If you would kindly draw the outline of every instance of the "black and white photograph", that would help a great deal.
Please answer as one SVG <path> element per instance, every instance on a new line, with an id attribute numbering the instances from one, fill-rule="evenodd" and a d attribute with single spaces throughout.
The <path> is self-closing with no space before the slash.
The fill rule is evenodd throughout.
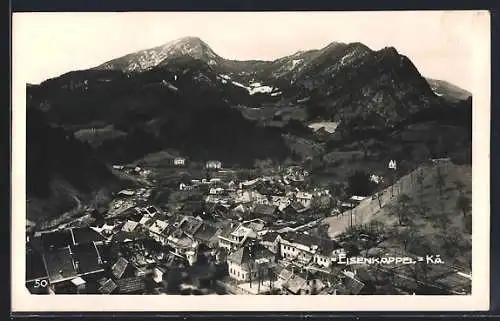
<path id="1" fill-rule="evenodd" d="M 68 297 L 73 300 L 91 295 L 95 303 L 109 296 L 131 295 L 204 296 L 221 305 L 228 297 L 272 295 L 279 302 L 295 300 L 292 296 L 349 296 L 351 301 L 364 296 L 428 297 L 466 298 L 483 293 L 472 285 L 476 278 L 487 278 L 488 255 L 477 251 L 488 251 L 489 189 L 489 92 L 478 98 L 480 81 L 487 81 L 480 90 L 489 90 L 489 71 L 481 71 L 489 50 L 489 19 L 486 12 L 400 12 L 211 12 L 22 13 L 13 15 L 14 73 L 23 104 L 13 105 L 14 127 L 21 122 L 21 156 L 13 173 L 14 195 L 20 198 L 13 211 L 19 234 L 13 242 L 24 283 L 19 285 L 28 299 Z"/>

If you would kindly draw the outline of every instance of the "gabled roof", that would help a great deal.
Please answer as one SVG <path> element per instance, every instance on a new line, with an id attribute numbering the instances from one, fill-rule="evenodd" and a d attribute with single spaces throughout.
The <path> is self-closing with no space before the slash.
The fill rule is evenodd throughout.
<path id="1" fill-rule="evenodd" d="M 198 229 L 202 226 L 203 222 L 202 220 L 197 219 L 193 217 L 185 216 L 180 223 L 179 228 L 183 230 L 186 234 L 190 235 L 194 235 Z"/>
<path id="2" fill-rule="evenodd" d="M 78 273 L 75 268 L 74 262 L 71 254 L 69 246 L 68 247 L 55 250 L 47 251 L 43 256 L 47 272 L 51 283 L 55 283 L 75 277 Z"/>
<path id="3" fill-rule="evenodd" d="M 117 260 L 117 261 L 112 267 L 112 273 L 116 278 L 120 279 L 123 275 L 129 263 L 125 258 L 121 257 Z"/>
<path id="4" fill-rule="evenodd" d="M 85 274 L 98 272 L 103 270 L 100 253 L 94 243 L 88 243 L 76 245 L 71 247 L 72 252 L 75 263 L 77 263 L 77 270 L 79 274 Z"/>
<path id="5" fill-rule="evenodd" d="M 297 274 L 293 274 L 287 281 L 283 283 L 283 286 L 287 289 L 293 293 L 297 294 L 301 289 L 303 289 L 306 284 L 307 281 L 302 277 Z"/>
<path id="6" fill-rule="evenodd" d="M 277 206 L 273 205 L 257 204 L 254 209 L 253 212 L 257 214 L 266 215 L 272 216 L 275 215 L 277 208 Z"/>
<path id="7" fill-rule="evenodd" d="M 266 232 L 262 237 L 262 241 L 267 242 L 275 242 L 279 235 L 279 233 L 275 232 Z"/>
<path id="8" fill-rule="evenodd" d="M 118 287 L 116 283 L 111 279 L 107 279 L 98 289 L 99 292 L 103 294 L 110 294 Z"/>
<path id="9" fill-rule="evenodd" d="M 345 276 L 347 277 L 343 280 L 343 285 L 344 285 L 349 294 L 355 295 L 359 294 L 364 287 L 365 285 L 364 283 L 356 279 L 349 276 Z"/>
<path id="10" fill-rule="evenodd" d="M 149 231 L 156 234 L 161 234 L 168 226 L 169 225 L 168 222 L 161 220 L 157 220 L 149 227 Z"/>
<path id="11" fill-rule="evenodd" d="M 196 239 L 202 242 L 209 243 L 211 242 L 214 236 L 218 231 L 218 229 L 214 226 L 210 224 L 205 223 L 201 223 L 203 224 L 198 228 L 193 236 Z"/>
<path id="12" fill-rule="evenodd" d="M 227 260 L 239 265 L 243 265 L 250 260 L 254 260 L 266 258 L 273 259 L 275 254 L 260 244 L 256 244 L 252 246 L 245 246 L 241 247 L 236 251 L 232 253 L 228 256 Z"/>
<path id="13" fill-rule="evenodd" d="M 333 240 L 330 239 L 320 238 L 308 234 L 293 232 L 292 230 L 281 235 L 281 238 L 286 241 L 303 245 L 308 247 L 312 249 L 317 249 L 318 253 L 326 255 L 330 255 L 335 249 L 340 248 L 339 244 Z"/>
<path id="14" fill-rule="evenodd" d="M 142 277 L 129 277 L 131 278 L 127 278 L 121 279 L 116 281 L 116 285 L 118 286 L 118 293 L 124 294 L 129 293 L 140 292 L 145 290 L 145 283 Z"/>
<path id="15" fill-rule="evenodd" d="M 129 220 L 127 221 L 126 221 L 122 228 L 122 231 L 127 232 L 133 232 L 136 227 L 137 227 L 139 223 L 134 221 Z"/>

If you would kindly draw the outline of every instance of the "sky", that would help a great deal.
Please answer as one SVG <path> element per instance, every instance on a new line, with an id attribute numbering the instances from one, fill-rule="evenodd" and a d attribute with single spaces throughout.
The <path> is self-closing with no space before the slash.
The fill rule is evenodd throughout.
<path id="1" fill-rule="evenodd" d="M 392 46 L 411 59 L 423 76 L 448 81 L 468 90 L 472 90 L 472 63 L 475 37 L 474 28 L 474 12 L 455 11 L 443 12 L 291 12 L 189 13 L 185 12 L 135 13 L 15 13 L 13 19 L 13 57 L 22 65 L 26 82 L 36 84 L 69 71 L 89 68 L 132 52 L 157 46 L 185 36 L 197 36 L 206 42 L 216 53 L 225 58 L 243 60 L 256 59 L 271 60 L 288 55 L 300 50 L 319 49 L 334 41 L 345 42 L 361 42 L 375 51 L 387 46 Z"/>

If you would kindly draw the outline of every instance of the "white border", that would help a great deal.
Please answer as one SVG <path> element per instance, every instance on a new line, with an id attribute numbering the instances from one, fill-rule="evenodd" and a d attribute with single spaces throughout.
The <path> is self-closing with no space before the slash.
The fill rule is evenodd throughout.
<path id="1" fill-rule="evenodd" d="M 474 54 L 473 123 L 473 195 L 472 199 L 473 217 L 473 271 L 472 294 L 467 296 L 265 296 L 118 296 L 82 295 L 78 296 L 60 295 L 37 296 L 29 294 L 25 287 L 25 215 L 26 211 L 25 194 L 25 148 L 26 144 L 25 129 L 25 90 L 26 82 L 23 78 L 23 62 L 15 59 L 23 49 L 21 43 L 16 42 L 16 12 L 13 16 L 13 31 L 12 35 L 13 51 L 13 85 L 12 196 L 12 290 L 12 312 L 115 311 L 131 312 L 136 311 L 170 311 L 174 312 L 191 311 L 406 311 L 487 310 L 489 306 L 489 235 L 490 191 L 489 187 L 490 105 L 490 16 L 488 11 L 477 11 L 474 15 L 475 39 Z"/>

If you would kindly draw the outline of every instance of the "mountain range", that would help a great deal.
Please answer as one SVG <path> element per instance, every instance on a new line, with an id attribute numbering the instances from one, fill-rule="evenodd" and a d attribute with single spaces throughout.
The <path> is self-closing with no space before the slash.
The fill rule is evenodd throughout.
<path id="1" fill-rule="evenodd" d="M 27 85 L 27 108 L 39 111 L 28 115 L 28 123 L 43 116 L 43 121 L 90 147 L 92 156 L 104 163 L 131 162 L 153 152 L 172 148 L 194 160 L 220 159 L 229 165 L 251 166 L 258 159 L 273 159 L 278 161 L 316 157 L 323 159 L 340 148 L 353 148 L 353 142 L 370 146 L 375 154 L 387 153 L 393 156 L 404 157 L 404 150 L 423 145 L 432 155 L 461 153 L 471 139 L 471 94 L 449 83 L 424 78 L 409 58 L 390 47 L 375 51 L 360 43 L 346 43 L 333 42 L 324 48 L 298 52 L 272 61 L 238 61 L 225 59 L 216 53 L 201 38 L 185 37 L 157 47 L 136 52 L 104 63 L 91 69 L 70 72 L 37 85 Z M 321 137 L 309 127 L 310 123 L 334 122 L 337 128 L 333 134 Z M 65 148 L 44 155 L 49 159 L 65 152 Z M 28 161 L 28 167 L 38 168 L 40 160 L 33 162 Z M 438 141 L 438 137 L 451 137 L 449 141 Z M 311 155 L 310 146 L 321 152 Z M 28 129 L 28 136 L 36 134 Z M 44 139 L 37 135 L 33 140 Z"/>

